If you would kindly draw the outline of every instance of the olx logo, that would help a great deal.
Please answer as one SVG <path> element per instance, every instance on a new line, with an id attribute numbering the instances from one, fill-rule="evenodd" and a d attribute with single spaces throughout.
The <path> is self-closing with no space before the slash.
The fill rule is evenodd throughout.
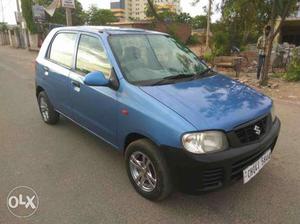
<path id="1" fill-rule="evenodd" d="M 13 189 L 9 194 L 7 198 L 7 206 L 9 210 L 13 215 L 17 217 L 24 218 L 28 217 L 34 214 L 36 211 L 38 207 L 39 201 L 37 193 L 31 188 L 26 186 L 21 186 Z"/>

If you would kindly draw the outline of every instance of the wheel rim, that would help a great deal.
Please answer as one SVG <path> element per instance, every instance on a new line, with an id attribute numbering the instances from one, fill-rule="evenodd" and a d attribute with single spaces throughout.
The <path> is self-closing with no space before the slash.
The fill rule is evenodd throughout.
<path id="1" fill-rule="evenodd" d="M 40 110 L 44 121 L 48 121 L 49 117 L 49 112 L 48 103 L 47 105 L 46 101 L 44 97 L 41 97 L 40 100 Z"/>
<path id="2" fill-rule="evenodd" d="M 157 182 L 157 177 L 155 169 L 153 164 L 148 156 L 141 152 L 138 151 L 133 153 L 130 157 L 129 162 L 130 172 L 133 179 L 138 187 L 142 190 L 146 192 L 150 192 L 154 190 L 156 186 Z"/>

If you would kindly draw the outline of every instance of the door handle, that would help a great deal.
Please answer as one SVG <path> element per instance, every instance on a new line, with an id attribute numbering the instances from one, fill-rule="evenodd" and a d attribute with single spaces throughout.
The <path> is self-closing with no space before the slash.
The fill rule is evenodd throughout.
<path id="1" fill-rule="evenodd" d="M 80 84 L 81 86 L 80 82 L 73 80 L 71 82 L 73 86 L 80 88 Z"/>
<path id="2" fill-rule="evenodd" d="M 44 66 L 44 75 L 48 76 L 49 74 L 49 68 L 46 66 Z"/>

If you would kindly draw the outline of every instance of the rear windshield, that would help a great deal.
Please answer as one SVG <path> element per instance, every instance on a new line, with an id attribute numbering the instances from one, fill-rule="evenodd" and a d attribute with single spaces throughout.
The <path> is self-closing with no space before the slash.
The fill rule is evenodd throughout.
<path id="1" fill-rule="evenodd" d="M 126 35 L 112 35 L 110 38 L 110 43 L 115 55 L 118 60 L 123 73 L 128 81 L 135 84 L 151 84 L 167 77 L 180 75 L 184 78 L 184 75 L 189 76 L 198 74 L 206 70 L 207 66 L 198 59 L 197 56 L 188 49 L 170 37 L 162 35 L 147 34 L 143 35 L 139 34 L 136 35 L 132 34 Z"/>

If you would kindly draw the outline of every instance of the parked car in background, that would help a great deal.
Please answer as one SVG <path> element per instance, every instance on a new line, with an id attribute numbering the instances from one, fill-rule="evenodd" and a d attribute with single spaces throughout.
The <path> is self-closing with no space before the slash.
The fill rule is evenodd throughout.
<path id="1" fill-rule="evenodd" d="M 40 111 L 44 122 L 48 124 L 57 124 L 60 115 L 66 117 L 105 141 L 124 154 L 125 163 L 129 179 L 138 193 L 151 200 L 162 200 L 170 194 L 175 186 L 197 193 L 215 190 L 241 179 L 246 183 L 257 174 L 269 160 L 279 134 L 280 122 L 274 113 L 273 103 L 270 98 L 245 85 L 213 71 L 190 51 L 166 34 L 146 30 L 109 27 L 90 27 L 85 26 L 57 28 L 52 30 L 45 40 L 36 60 L 36 94 Z"/>

